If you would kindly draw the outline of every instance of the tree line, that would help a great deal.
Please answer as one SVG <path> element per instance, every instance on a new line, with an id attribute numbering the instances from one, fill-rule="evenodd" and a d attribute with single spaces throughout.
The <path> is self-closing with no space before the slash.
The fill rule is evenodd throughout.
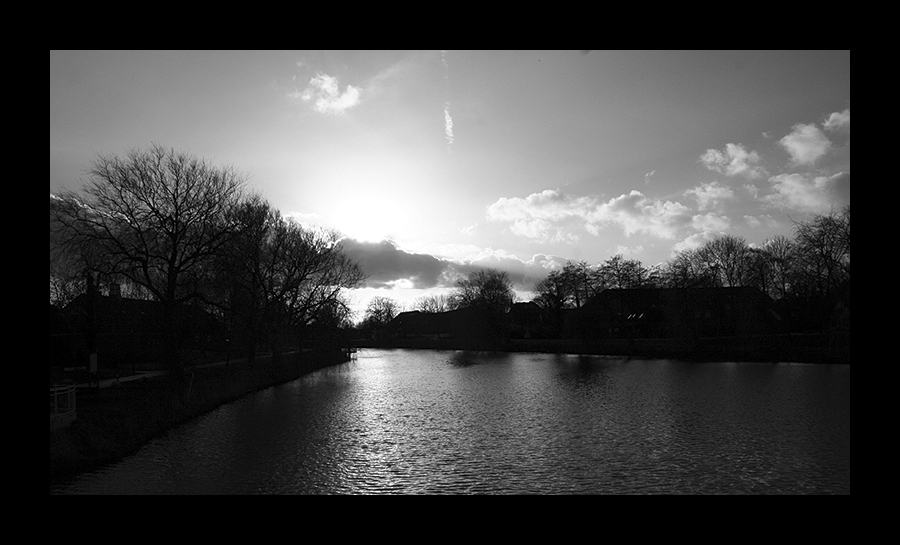
<path id="1" fill-rule="evenodd" d="M 221 320 L 235 345 L 252 359 L 259 344 L 270 344 L 276 352 L 285 331 L 300 337 L 349 323 L 350 313 L 344 290 L 361 286 L 366 277 L 358 265 L 344 254 L 337 231 L 302 226 L 288 219 L 263 198 L 247 188 L 247 177 L 229 167 L 218 167 L 205 160 L 155 144 L 147 150 L 131 150 L 126 156 L 100 155 L 93 162 L 82 194 L 66 193 L 51 199 L 51 229 L 50 284 L 51 303 L 61 307 L 80 294 L 117 290 L 130 297 L 157 301 L 162 307 L 166 327 L 175 328 L 177 314 L 187 305 L 197 305 Z M 181 370 L 177 331 L 166 331 L 163 337 L 163 357 L 173 370 Z"/>
<path id="2" fill-rule="evenodd" d="M 651 267 L 644 266 L 640 261 L 617 255 L 594 266 L 585 261 L 570 261 L 535 284 L 533 302 L 549 312 L 580 308 L 590 299 L 606 289 L 654 288 L 755 287 L 775 300 L 815 313 L 828 308 L 848 290 L 850 277 L 850 206 L 841 210 L 815 216 L 808 221 L 795 223 L 793 239 L 779 234 L 758 247 L 750 246 L 743 237 L 723 235 L 708 241 L 700 247 L 677 252 L 665 263 Z M 409 310 L 434 313 L 473 307 L 498 315 L 508 310 L 515 300 L 515 292 L 507 273 L 485 268 L 459 280 L 450 295 L 432 295 L 417 299 Z M 374 297 L 369 303 L 361 327 L 368 331 L 384 326 L 404 310 L 400 304 L 388 297 Z"/>
<path id="3" fill-rule="evenodd" d="M 598 265 L 590 265 L 586 262 L 568 262 L 562 269 L 553 271 L 534 286 L 535 302 L 545 308 L 578 308 L 593 295 L 610 288 L 756 287 L 775 300 L 797 298 L 832 298 L 850 282 L 850 206 L 840 211 L 815 216 L 811 220 L 794 224 L 794 238 L 780 235 L 768 240 L 759 247 L 750 246 L 742 236 L 721 235 L 696 248 L 676 252 L 672 258 L 663 264 L 647 268 L 639 261 L 617 255 Z"/>
<path id="4" fill-rule="evenodd" d="M 516 296 L 511 279 L 506 272 L 488 268 L 472 272 L 466 277 L 458 279 L 452 292 L 448 295 L 431 295 L 420 297 L 413 302 L 409 310 L 430 313 L 437 313 L 469 308 L 487 315 L 501 315 L 506 313 L 516 301 Z M 389 323 L 405 308 L 391 297 L 377 296 L 372 298 L 368 304 L 360 326 L 364 329 L 379 328 Z"/>

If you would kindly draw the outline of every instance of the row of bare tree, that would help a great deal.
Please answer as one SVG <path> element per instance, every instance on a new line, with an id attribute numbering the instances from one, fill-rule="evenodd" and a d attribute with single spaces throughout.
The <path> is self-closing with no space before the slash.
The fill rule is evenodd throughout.
<path id="1" fill-rule="evenodd" d="M 154 144 L 148 151 L 134 150 L 124 156 L 97 156 L 82 195 L 66 194 L 51 199 L 51 304 L 62 305 L 86 290 L 121 286 L 126 295 L 160 302 L 168 324 L 183 305 L 198 305 L 220 317 L 252 357 L 258 343 L 278 343 L 276 331 L 302 331 L 311 327 L 347 322 L 350 312 L 342 291 L 361 285 L 365 278 L 359 266 L 343 253 L 337 232 L 305 227 L 286 219 L 262 197 L 247 191 L 245 177 L 232 169 L 218 167 L 190 155 Z M 180 368 L 177 346 L 167 342 L 164 358 L 176 369 Z"/>
<path id="2" fill-rule="evenodd" d="M 561 269 L 552 272 L 534 286 L 535 302 L 547 309 L 579 308 L 592 296 L 607 288 L 645 288 L 736 287 L 753 286 L 770 295 L 773 299 L 802 298 L 832 299 L 849 282 L 850 276 L 850 206 L 839 212 L 816 216 L 808 221 L 795 224 L 795 237 L 776 236 L 760 247 L 751 247 L 742 237 L 724 235 L 709 241 L 699 248 L 678 252 L 667 263 L 649 269 L 636 260 L 630 260 L 618 255 L 595 267 L 585 262 L 569 262 Z"/>
<path id="3" fill-rule="evenodd" d="M 849 206 L 839 212 L 816 216 L 808 221 L 795 224 L 795 237 L 776 236 L 760 247 L 752 247 L 740 236 L 722 235 L 697 248 L 678 252 L 666 263 L 648 269 L 639 261 L 617 255 L 598 265 L 591 265 L 585 261 L 569 262 L 562 268 L 551 272 L 534 286 L 534 302 L 545 309 L 556 310 L 579 308 L 591 298 L 607 288 L 625 288 L 756 287 L 776 300 L 803 299 L 831 303 L 850 282 L 850 210 Z M 508 276 L 499 271 L 485 269 L 460 280 L 449 295 L 429 295 L 416 300 L 408 310 L 436 313 L 473 306 L 489 309 L 508 309 L 515 297 Z M 370 301 L 362 324 L 362 328 L 377 328 L 388 323 L 404 309 L 397 301 L 387 297 L 375 297 Z"/>

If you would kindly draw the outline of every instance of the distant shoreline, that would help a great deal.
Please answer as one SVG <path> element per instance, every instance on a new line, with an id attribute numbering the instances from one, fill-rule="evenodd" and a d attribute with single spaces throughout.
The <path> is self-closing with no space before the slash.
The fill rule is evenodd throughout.
<path id="1" fill-rule="evenodd" d="M 360 340 L 355 343 L 359 348 L 394 348 L 497 351 L 516 352 L 561 353 L 614 356 L 656 359 L 682 359 L 694 361 L 742 361 L 814 363 L 819 364 L 850 364 L 849 338 L 840 338 L 811 334 L 807 335 L 774 335 L 747 337 L 730 337 L 687 339 L 619 339 L 597 340 L 557 339 L 514 339 L 492 342 L 478 342 L 447 338 L 406 338 L 377 341 Z"/>

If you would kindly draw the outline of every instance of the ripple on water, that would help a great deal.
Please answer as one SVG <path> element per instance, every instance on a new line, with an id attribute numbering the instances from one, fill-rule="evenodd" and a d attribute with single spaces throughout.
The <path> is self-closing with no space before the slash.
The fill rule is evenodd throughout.
<path id="1" fill-rule="evenodd" d="M 849 367 L 737 364 L 722 365 L 527 354 L 486 355 L 443 351 L 366 351 L 356 363 L 313 375 L 223 407 L 158 439 L 124 461 L 51 489 L 51 493 L 250 494 L 770 494 L 849 493 Z"/>

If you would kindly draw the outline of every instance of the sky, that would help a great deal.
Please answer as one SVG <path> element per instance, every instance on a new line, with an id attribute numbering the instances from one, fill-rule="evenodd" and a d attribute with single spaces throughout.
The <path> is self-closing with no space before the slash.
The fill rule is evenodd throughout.
<path id="1" fill-rule="evenodd" d="M 507 271 L 521 300 L 530 300 L 533 284 L 570 260 L 599 264 L 618 254 L 651 267 L 722 234 L 737 235 L 756 247 L 777 235 L 792 236 L 795 223 L 850 205 L 850 51 L 462 51 L 50 51 L 50 192 L 79 191 L 97 154 L 121 155 L 158 144 L 238 170 L 248 177 L 248 188 L 261 194 L 283 214 L 305 224 L 334 229 L 345 235 L 344 250 L 359 262 L 368 276 L 367 285 L 348 294 L 359 316 L 373 296 L 391 297 L 407 308 L 420 296 L 449 293 L 457 279 L 481 267 Z"/>

